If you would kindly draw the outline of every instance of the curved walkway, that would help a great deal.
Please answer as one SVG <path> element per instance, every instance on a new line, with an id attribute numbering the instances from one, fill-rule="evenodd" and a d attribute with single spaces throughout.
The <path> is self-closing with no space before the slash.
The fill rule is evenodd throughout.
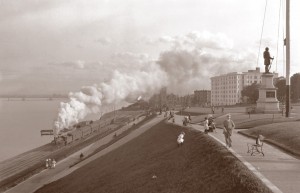
<path id="1" fill-rule="evenodd" d="M 91 152 L 91 150 L 106 144 L 113 138 L 114 133 L 107 136 L 85 148 L 73 154 L 62 161 L 58 162 L 55 169 L 46 169 L 21 183 L 14 187 L 6 191 L 6 193 L 31 193 L 35 191 L 43 186 L 59 179 L 71 173 L 81 167 L 102 156 L 110 152 L 128 142 L 146 131 L 164 119 L 162 116 L 158 116 L 145 124 L 139 128 L 133 131 L 110 146 L 90 157 L 70 168 L 69 166 L 73 165 L 74 163 L 78 162 L 80 153 L 84 153 L 86 156 L 88 152 Z"/>
<path id="2" fill-rule="evenodd" d="M 279 192 L 290 193 L 300 193 L 300 160 L 282 151 L 275 147 L 268 144 L 264 143 L 263 148 L 265 156 L 257 155 L 252 157 L 247 151 L 247 143 L 255 143 L 255 140 L 253 139 L 237 133 L 237 131 L 233 133 L 232 139 L 233 143 L 232 148 L 228 149 L 241 161 L 259 178 L 274 192 L 279 193 Z M 212 137 L 219 142 L 225 146 L 225 139 L 221 129 L 217 129 L 217 133 L 209 133 L 208 135 Z M 204 131 L 203 126 L 196 124 L 190 124 L 189 126 L 199 131 Z M 175 115 L 175 124 L 182 125 L 182 117 Z M 232 118 L 234 122 L 234 115 Z"/>

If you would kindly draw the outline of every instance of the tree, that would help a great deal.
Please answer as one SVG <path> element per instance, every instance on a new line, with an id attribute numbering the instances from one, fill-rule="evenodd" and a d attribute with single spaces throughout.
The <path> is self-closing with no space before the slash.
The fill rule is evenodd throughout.
<path id="1" fill-rule="evenodd" d="M 284 78 L 279 79 L 275 84 L 276 89 L 277 87 L 277 99 L 281 102 L 285 102 L 286 90 L 286 79 Z"/>
<path id="2" fill-rule="evenodd" d="M 291 78 L 291 89 L 290 87 L 291 94 L 291 98 L 292 102 L 298 102 L 300 98 L 300 73 L 298 73 L 294 74 Z"/>
<path id="3" fill-rule="evenodd" d="M 260 84 L 254 83 L 253 84 L 248 86 L 244 87 L 241 93 L 243 98 L 246 97 L 247 97 L 247 102 L 250 103 L 256 103 L 257 99 L 258 101 L 259 94 L 259 90 Z"/>

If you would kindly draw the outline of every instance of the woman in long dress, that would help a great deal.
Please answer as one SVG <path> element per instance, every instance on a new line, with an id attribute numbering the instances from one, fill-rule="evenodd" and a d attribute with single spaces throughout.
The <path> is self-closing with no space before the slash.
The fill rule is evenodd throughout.
<path id="1" fill-rule="evenodd" d="M 177 139 L 178 146 L 179 146 L 183 145 L 184 139 L 184 137 L 185 133 L 183 132 L 181 132 Z"/>

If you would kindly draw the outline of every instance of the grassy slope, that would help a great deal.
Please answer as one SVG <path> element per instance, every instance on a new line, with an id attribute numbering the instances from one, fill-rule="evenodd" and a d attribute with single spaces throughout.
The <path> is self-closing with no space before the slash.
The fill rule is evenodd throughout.
<path id="1" fill-rule="evenodd" d="M 284 117 L 280 114 L 274 114 L 274 118 L 272 114 L 252 114 L 251 113 L 250 118 L 248 114 L 232 114 L 232 120 L 233 120 L 235 124 L 237 129 L 247 129 L 255 127 L 274 123 L 287 122 L 299 121 L 299 117 L 290 118 L 286 118 Z M 223 127 L 223 122 L 226 118 L 225 114 L 215 114 L 212 116 L 216 117 L 215 122 L 218 128 L 219 127 Z M 199 115 L 201 116 L 192 117 L 192 123 L 202 123 L 204 119 L 204 117 L 207 117 L 207 115 Z"/>
<path id="2" fill-rule="evenodd" d="M 118 192 L 138 193 L 145 192 L 185 192 L 189 193 L 196 192 L 241 192 L 245 193 L 250 192 L 271 192 L 225 148 L 217 143 L 207 135 L 164 123 L 160 123 L 139 137 L 103 157 L 98 159 L 83 167 L 66 177 L 50 184 L 37 191 L 39 193 L 50 193 L 54 192 L 59 193 L 67 192 L 78 193 L 87 192 L 92 193 L 111 192 L 109 193 Z M 176 139 L 181 130 L 186 131 L 185 144 L 181 147 L 177 147 Z M 153 179 L 153 174 L 158 177 Z"/>

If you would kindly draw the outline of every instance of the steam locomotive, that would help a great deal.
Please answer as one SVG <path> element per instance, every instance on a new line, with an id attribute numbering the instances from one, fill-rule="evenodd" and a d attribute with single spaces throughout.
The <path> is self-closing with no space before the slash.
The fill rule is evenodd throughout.
<path id="1" fill-rule="evenodd" d="M 97 132 L 100 134 L 112 132 L 119 127 L 128 123 L 138 118 L 139 117 L 144 115 L 144 112 L 140 111 L 134 111 L 130 112 L 128 111 L 124 111 L 121 113 L 118 112 L 118 116 L 114 117 L 107 117 L 106 119 L 102 119 L 95 121 L 85 121 L 75 124 L 72 129 L 65 129 L 61 130 L 55 138 L 54 141 L 57 144 L 62 144 L 66 145 L 70 144 L 75 141 L 85 138 L 86 138 L 92 134 L 92 133 Z"/>

